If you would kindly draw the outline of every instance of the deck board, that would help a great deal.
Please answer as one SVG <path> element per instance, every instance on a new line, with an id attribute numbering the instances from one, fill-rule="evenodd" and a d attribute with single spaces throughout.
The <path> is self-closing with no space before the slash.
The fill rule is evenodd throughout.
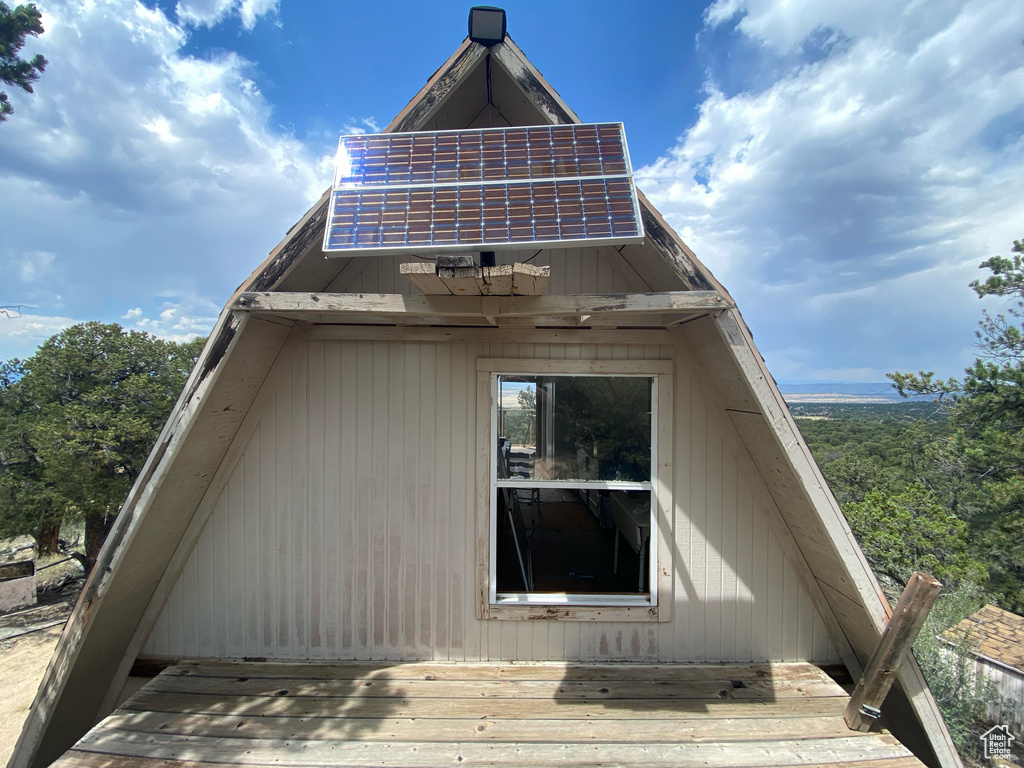
<path id="1" fill-rule="evenodd" d="M 474 700 L 455 697 L 448 699 L 416 699 L 371 697 L 353 698 L 343 705 L 336 699 L 317 697 L 256 697 L 250 696 L 226 697 L 141 691 L 123 706 L 130 710 L 153 710 L 200 714 L 275 715 L 289 717 L 321 717 L 336 711 L 346 712 L 348 717 L 377 718 L 387 717 L 428 718 L 432 717 L 578 719 L 619 719 L 623 713 L 640 717 L 673 720 L 688 713 L 712 717 L 812 716 L 826 710 L 841 715 L 846 702 L 836 697 L 771 701 L 744 701 L 725 699 L 680 699 L 668 700 L 636 699 L 595 702 L 507 699 Z"/>
<path id="2" fill-rule="evenodd" d="M 709 730 L 706 717 L 672 718 L 670 730 L 663 720 L 631 717 L 600 720 L 519 718 L 515 719 L 485 719 L 427 717 L 415 718 L 381 718 L 376 730 L 362 731 L 359 738 L 369 741 L 474 741 L 537 742 L 573 740 L 590 743 L 670 743 L 684 739 L 699 742 L 762 740 L 766 738 L 799 739 L 811 732 L 819 736 L 833 738 L 851 735 L 842 718 L 825 716 L 740 718 L 718 718 L 713 732 Z M 117 730 L 231 737 L 244 736 L 259 738 L 276 733 L 291 739 L 343 739 L 350 719 L 342 717 L 303 718 L 270 716 L 194 715 L 171 712 L 140 712 L 112 715 L 106 725 Z"/>
<path id="3" fill-rule="evenodd" d="M 809 664 L 705 665 L 423 663 L 409 664 L 336 663 L 182 662 L 166 669 L 93 729 L 56 763 L 54 768 L 210 768 L 214 766 L 360 768 L 383 765 L 410 768 L 497 766 L 711 766 L 830 766 L 834 768 L 919 768 L 922 764 L 887 732 L 863 734 L 848 730 L 841 716 L 848 694 L 818 668 Z"/>
<path id="4" fill-rule="evenodd" d="M 793 697 L 806 698 L 835 695 L 833 682 L 804 681 L 800 684 L 781 687 L 752 684 L 738 689 L 727 679 L 688 682 L 684 685 L 660 680 L 633 681 L 533 680 L 435 680 L 412 679 L 402 680 L 368 678 L 364 680 L 306 680 L 294 678 L 262 679 L 170 677 L 155 680 L 150 690 L 162 693 L 187 693 L 222 696 L 227 695 L 350 698 L 356 695 L 361 698 L 466 698 L 478 700 L 484 698 L 595 700 L 643 699 L 648 700 L 677 699 L 707 699 L 774 700 Z"/>

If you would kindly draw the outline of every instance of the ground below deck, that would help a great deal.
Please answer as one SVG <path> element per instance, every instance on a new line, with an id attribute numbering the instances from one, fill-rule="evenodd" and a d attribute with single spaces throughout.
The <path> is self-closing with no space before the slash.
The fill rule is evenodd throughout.
<path id="1" fill-rule="evenodd" d="M 592 766 L 826 766 L 850 768 L 919 768 L 922 764 L 887 732 L 864 734 L 848 730 L 841 715 L 848 698 L 842 687 L 811 664 L 707 665 L 424 663 L 398 664 L 349 663 L 313 664 L 183 662 L 172 666 L 151 681 L 54 764 L 55 768 L 199 768 L 216 765 L 297 766 Z"/>

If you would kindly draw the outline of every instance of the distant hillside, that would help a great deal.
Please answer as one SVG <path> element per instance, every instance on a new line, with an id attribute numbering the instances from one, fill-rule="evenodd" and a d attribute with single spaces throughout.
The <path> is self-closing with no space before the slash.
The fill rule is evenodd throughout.
<path id="1" fill-rule="evenodd" d="M 814 382 L 804 383 L 779 384 L 779 389 L 789 405 L 796 403 L 851 403 L 876 404 L 904 402 L 889 382 Z M 930 398 L 911 398 L 910 399 L 927 400 Z"/>
<path id="2" fill-rule="evenodd" d="M 861 402 L 845 402 L 830 400 L 826 402 L 788 402 L 791 413 L 798 419 L 810 419 L 814 420 L 829 419 L 848 419 L 870 421 L 944 421 L 947 415 L 930 400 L 907 401 Z M 806 429 L 803 422 L 799 422 L 802 431 Z"/>

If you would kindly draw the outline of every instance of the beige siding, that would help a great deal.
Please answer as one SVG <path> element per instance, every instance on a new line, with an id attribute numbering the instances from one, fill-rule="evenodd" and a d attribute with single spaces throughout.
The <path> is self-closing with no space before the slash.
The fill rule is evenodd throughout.
<path id="1" fill-rule="evenodd" d="M 220 468 L 230 474 L 143 650 L 144 655 L 183 657 L 262 657 L 296 659 L 627 659 L 657 661 L 833 660 L 835 656 L 822 626 L 761 509 L 765 493 L 723 411 L 714 406 L 688 371 L 689 360 L 676 359 L 674 419 L 674 603 L 670 622 L 478 621 L 475 609 L 475 542 L 476 358 L 672 359 L 672 346 L 515 344 L 456 344 L 318 340 L 305 343 L 234 465 Z"/>

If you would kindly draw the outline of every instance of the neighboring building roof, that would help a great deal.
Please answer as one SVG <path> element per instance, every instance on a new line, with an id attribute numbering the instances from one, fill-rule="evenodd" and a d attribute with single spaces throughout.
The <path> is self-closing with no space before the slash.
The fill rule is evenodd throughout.
<path id="1" fill-rule="evenodd" d="M 965 643 L 974 654 L 1010 667 L 1024 675 L 1024 617 L 1009 612 L 992 605 L 986 605 L 974 614 L 942 633 L 943 639 L 959 644 Z"/>

